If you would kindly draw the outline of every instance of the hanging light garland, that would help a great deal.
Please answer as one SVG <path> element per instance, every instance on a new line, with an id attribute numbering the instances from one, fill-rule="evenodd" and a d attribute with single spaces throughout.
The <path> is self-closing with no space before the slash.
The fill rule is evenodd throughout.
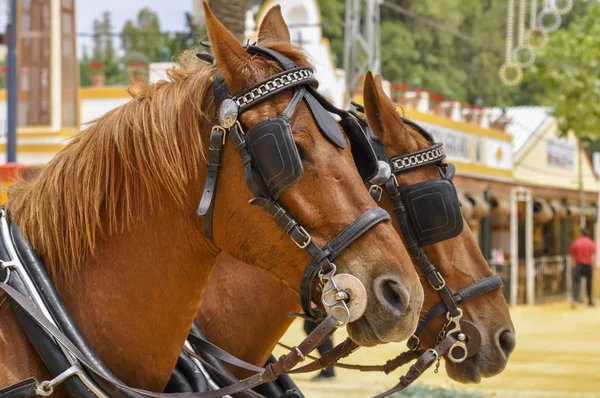
<path id="1" fill-rule="evenodd" d="M 527 45 L 535 51 L 538 51 L 546 46 L 548 41 L 548 33 L 542 29 L 537 26 L 537 0 L 531 0 L 530 23 L 530 29 L 527 34 Z"/>
<path id="2" fill-rule="evenodd" d="M 573 8 L 574 2 L 573 0 L 555 0 L 553 8 L 555 13 L 561 16 L 566 14 L 570 12 Z M 562 6 L 560 5 L 558 4 L 562 4 Z"/>
<path id="3" fill-rule="evenodd" d="M 508 0 L 507 21 L 506 48 L 505 63 L 500 67 L 499 76 L 502 82 L 508 86 L 516 86 L 522 79 L 523 74 L 520 66 L 513 62 L 513 44 L 514 22 L 514 0 Z"/>
<path id="4" fill-rule="evenodd" d="M 517 45 L 513 50 L 514 38 L 515 6 L 515 0 L 507 0 L 507 26 L 505 63 L 499 68 L 499 76 L 504 85 L 514 86 L 520 83 L 523 77 L 523 69 L 534 64 L 536 53 L 547 45 L 549 34 L 558 30 L 562 22 L 561 17 L 572 10 L 574 0 L 551 0 L 543 0 L 542 10 L 538 14 L 538 0 L 531 0 L 529 31 L 525 32 L 525 27 L 527 0 L 519 0 L 519 11 Z"/>
<path id="5" fill-rule="evenodd" d="M 561 23 L 561 17 L 555 10 L 551 9 L 549 4 L 550 0 L 544 0 L 543 4 L 543 8 L 538 17 L 538 24 L 540 28 L 544 30 L 548 33 L 552 33 L 556 31 L 560 27 Z"/>
<path id="6" fill-rule="evenodd" d="M 533 64 L 535 60 L 535 54 L 532 48 L 526 44 L 525 39 L 525 24 L 526 4 L 526 0 L 520 0 L 519 5 L 519 15 L 518 38 L 518 45 L 513 52 L 513 56 L 514 62 L 518 64 L 521 68 L 525 68 Z"/>

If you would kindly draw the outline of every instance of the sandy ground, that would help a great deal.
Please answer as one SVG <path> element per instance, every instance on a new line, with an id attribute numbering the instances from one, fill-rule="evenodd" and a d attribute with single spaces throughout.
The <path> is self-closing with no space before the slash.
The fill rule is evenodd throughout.
<path id="1" fill-rule="evenodd" d="M 434 374 L 432 369 L 419 379 L 420 383 L 456 389 L 476 390 L 486 395 L 497 397 L 600 397 L 600 307 L 592 308 L 582 307 L 572 310 L 566 302 L 529 307 L 523 306 L 512 309 L 512 314 L 517 336 L 517 346 L 504 372 L 496 377 L 484 380 L 478 385 L 461 385 L 449 379 L 443 370 L 443 363 L 438 374 Z M 343 369 L 337 370 L 337 381 L 313 383 L 308 381 L 314 374 L 293 376 L 307 397 L 367 397 L 395 385 L 398 378 L 407 368 L 401 368 L 391 375 L 376 373 L 363 373 Z M 345 361 L 349 363 L 374 364 L 382 363 L 405 349 L 405 344 L 390 344 L 385 346 L 359 350 Z M 292 346 L 304 337 L 301 321 L 296 321 L 281 340 Z M 346 337 L 341 331 L 336 333 L 335 342 L 339 342 Z M 277 348 L 276 355 L 283 353 L 283 349 Z"/>

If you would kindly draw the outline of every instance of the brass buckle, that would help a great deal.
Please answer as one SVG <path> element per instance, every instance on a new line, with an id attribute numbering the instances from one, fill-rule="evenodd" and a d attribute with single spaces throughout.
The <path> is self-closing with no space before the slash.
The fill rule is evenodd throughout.
<path id="1" fill-rule="evenodd" d="M 295 238 L 290 235 L 290 236 L 292 240 L 299 248 L 303 249 L 305 248 L 311 243 L 312 239 L 310 235 L 301 225 L 297 225 L 297 228 L 306 239 L 307 240 L 303 243 L 298 242 Z"/>
<path id="2" fill-rule="evenodd" d="M 212 127 L 211 132 L 211 136 L 217 132 L 215 131 L 222 131 L 223 133 L 222 143 L 224 147 L 226 141 L 227 131 L 226 129 L 219 125 L 216 125 Z"/>
<path id="3" fill-rule="evenodd" d="M 369 192 L 372 197 L 373 197 L 373 192 L 377 192 L 378 194 L 377 199 L 375 199 L 375 200 L 378 204 L 381 200 L 383 192 L 383 188 L 379 185 L 371 185 L 370 189 L 369 187 Z"/>
<path id="4" fill-rule="evenodd" d="M 439 271 L 436 271 L 435 274 L 439 281 L 441 281 L 441 285 L 438 287 L 437 287 L 430 283 L 430 284 L 434 290 L 438 291 L 444 288 L 446 285 L 445 279 L 444 279 Z"/>

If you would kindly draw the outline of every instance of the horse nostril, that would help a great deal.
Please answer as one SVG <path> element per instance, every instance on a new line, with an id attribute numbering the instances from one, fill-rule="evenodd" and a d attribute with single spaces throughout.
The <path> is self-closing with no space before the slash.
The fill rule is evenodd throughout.
<path id="1" fill-rule="evenodd" d="M 515 336 L 511 331 L 505 330 L 500 334 L 499 339 L 499 345 L 502 351 L 508 359 L 508 357 L 513 351 L 516 345 L 516 340 Z"/>
<path id="2" fill-rule="evenodd" d="M 391 311 L 397 313 L 402 313 L 404 309 L 404 305 L 402 297 L 404 296 L 403 292 L 404 287 L 398 282 L 392 279 L 383 279 L 380 283 L 378 287 L 379 294 L 380 300 L 385 305 L 390 308 Z"/>

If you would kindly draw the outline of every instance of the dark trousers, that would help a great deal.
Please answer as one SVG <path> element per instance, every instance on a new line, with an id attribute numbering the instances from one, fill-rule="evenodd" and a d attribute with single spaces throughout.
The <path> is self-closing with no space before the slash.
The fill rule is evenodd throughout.
<path id="1" fill-rule="evenodd" d="M 321 345 L 316 348 L 321 356 L 326 352 L 334 348 L 333 342 L 331 337 L 330 337 L 321 344 Z M 304 320 L 304 330 L 308 336 L 319 324 L 319 322 L 312 322 L 308 320 Z M 322 374 L 328 375 L 334 375 L 334 369 L 332 366 L 321 371 Z"/>
<path id="2" fill-rule="evenodd" d="M 577 263 L 573 271 L 573 299 L 575 302 L 579 302 L 580 292 L 581 278 L 584 277 L 586 278 L 586 290 L 589 300 L 589 304 L 593 304 L 592 293 L 592 285 L 593 273 L 592 266 L 584 265 L 586 264 Z"/>

